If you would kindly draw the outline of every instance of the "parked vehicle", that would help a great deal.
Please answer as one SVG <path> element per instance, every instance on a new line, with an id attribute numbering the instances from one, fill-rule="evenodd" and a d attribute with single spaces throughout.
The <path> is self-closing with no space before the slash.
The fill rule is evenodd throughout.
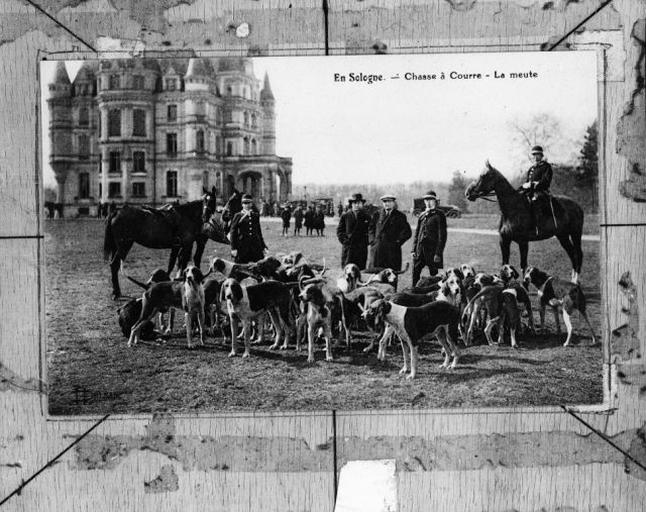
<path id="1" fill-rule="evenodd" d="M 438 204 L 437 208 L 443 212 L 447 218 L 461 218 L 462 212 L 457 206 L 451 205 L 442 205 Z M 423 198 L 415 198 L 413 201 L 412 212 L 414 216 L 418 216 L 425 208 L 424 202 Z"/>

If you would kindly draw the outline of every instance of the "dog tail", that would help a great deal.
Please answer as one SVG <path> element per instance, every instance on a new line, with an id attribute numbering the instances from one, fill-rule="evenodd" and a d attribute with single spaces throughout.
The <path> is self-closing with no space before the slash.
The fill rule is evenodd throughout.
<path id="1" fill-rule="evenodd" d="M 116 216 L 116 212 L 111 212 L 106 220 L 103 251 L 105 261 L 106 260 L 111 260 L 117 249 L 116 243 L 115 243 L 112 231 L 112 222 L 115 216 Z"/>

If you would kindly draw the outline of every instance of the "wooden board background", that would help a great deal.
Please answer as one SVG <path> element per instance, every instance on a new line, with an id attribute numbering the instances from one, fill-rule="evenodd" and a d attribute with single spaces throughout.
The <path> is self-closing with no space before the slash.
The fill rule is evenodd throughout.
<path id="1" fill-rule="evenodd" d="M 401 511 L 642 511 L 646 497 L 646 437 L 646 368 L 643 363 L 646 272 L 646 104 L 645 100 L 646 4 L 641 0 L 613 0 L 567 38 L 557 49 L 594 48 L 599 52 L 602 72 L 599 81 L 600 101 L 602 233 L 602 294 L 607 298 L 604 330 L 609 386 L 608 407 L 576 413 L 614 443 L 614 447 L 561 409 L 353 413 L 302 415 L 272 415 L 176 417 L 161 412 L 152 416 L 110 417 L 3 505 L 2 511 L 151 510 L 333 511 L 335 472 L 346 460 L 396 458 Z M 319 0 L 202 0 L 194 1 L 56 0 L 42 3 L 45 10 L 95 48 L 119 48 L 136 54 L 192 48 L 238 55 L 324 54 L 327 46 L 330 54 L 531 50 L 547 49 L 600 7 L 599 0 L 519 0 L 507 2 L 488 0 L 330 0 L 327 17 Z M 48 419 L 43 411 L 42 352 L 39 342 L 43 305 L 39 267 L 43 260 L 37 177 L 37 62 L 44 53 L 64 52 L 57 57 L 97 56 L 82 43 L 23 0 L 0 0 L 0 359 L 0 501 L 94 425 L 99 418 Z M 629 271 L 635 288 L 632 305 L 617 283 Z M 249 36 L 237 37 L 236 28 L 248 22 Z"/>

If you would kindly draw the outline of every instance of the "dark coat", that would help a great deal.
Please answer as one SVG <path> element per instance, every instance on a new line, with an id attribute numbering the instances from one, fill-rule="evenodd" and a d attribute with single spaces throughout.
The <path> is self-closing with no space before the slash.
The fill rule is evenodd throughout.
<path id="1" fill-rule="evenodd" d="M 371 267 L 382 268 L 390 268 L 396 271 L 401 270 L 402 259 L 401 252 L 401 246 L 413 235 L 410 226 L 404 213 L 394 209 L 387 217 L 386 210 L 382 209 L 374 218 L 370 230 L 370 243 L 373 247 Z"/>
<path id="2" fill-rule="evenodd" d="M 325 228 L 325 216 L 324 212 L 320 211 L 321 212 L 315 212 L 313 222 L 313 226 L 315 229 L 319 229 L 321 230 Z"/>
<path id="3" fill-rule="evenodd" d="M 262 235 L 260 224 L 260 217 L 258 213 L 252 212 L 248 215 L 244 215 L 244 210 L 235 214 L 231 222 L 230 233 L 231 245 L 231 249 L 238 251 L 234 261 L 237 263 L 245 263 L 258 261 L 264 257 L 263 250 L 267 248 Z"/>
<path id="4" fill-rule="evenodd" d="M 527 182 L 537 182 L 534 188 L 535 191 L 543 192 L 548 190 L 550 186 L 553 175 L 553 171 L 551 165 L 543 159 L 541 161 L 531 166 L 527 173 Z"/>
<path id="5" fill-rule="evenodd" d="M 306 228 L 311 228 L 313 227 L 315 211 L 313 210 L 308 208 L 305 212 L 304 217 L 304 224 Z"/>
<path id="6" fill-rule="evenodd" d="M 280 213 L 282 220 L 284 228 L 285 227 L 289 227 L 290 223 L 291 216 L 291 212 L 289 208 L 286 208 L 282 210 L 281 215 Z"/>
<path id="7" fill-rule="evenodd" d="M 368 245 L 369 229 L 371 221 L 370 217 L 363 211 L 354 212 L 350 210 L 342 215 L 337 226 L 337 237 L 342 246 L 342 267 L 350 263 L 355 263 L 361 269 L 365 269 L 367 257 L 367 249 Z"/>
<path id="8" fill-rule="evenodd" d="M 303 220 L 303 213 L 301 209 L 299 208 L 294 211 L 294 215 L 295 225 L 296 228 L 301 228 Z"/>
<path id="9" fill-rule="evenodd" d="M 443 252 L 446 244 L 447 236 L 447 229 L 446 218 L 443 212 L 436 210 L 422 212 L 419 217 L 415 233 L 413 246 L 416 260 L 422 259 L 426 264 L 435 268 L 443 268 Z M 435 255 L 440 256 L 440 262 L 433 262 Z"/>

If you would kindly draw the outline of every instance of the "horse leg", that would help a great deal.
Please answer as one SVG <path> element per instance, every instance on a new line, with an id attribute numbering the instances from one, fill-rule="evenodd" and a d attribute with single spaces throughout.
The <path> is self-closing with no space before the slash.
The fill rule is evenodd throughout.
<path id="1" fill-rule="evenodd" d="M 178 269 L 181 271 L 185 270 L 187 266 L 190 259 L 191 254 L 192 244 L 190 245 L 186 245 L 182 246 L 180 252 L 179 250 L 179 254 Z"/>
<path id="2" fill-rule="evenodd" d="M 132 240 L 123 243 L 115 252 L 110 263 L 112 284 L 113 288 L 113 299 L 117 299 L 121 297 L 121 292 L 119 283 L 118 274 L 122 262 L 126 257 L 133 244 Z"/>
<path id="3" fill-rule="evenodd" d="M 561 245 L 565 250 L 568 255 L 572 265 L 572 282 L 576 283 L 575 279 L 578 280 L 578 272 L 577 267 L 580 271 L 580 265 L 577 265 L 578 257 L 578 253 L 577 249 L 570 239 L 570 235 L 558 235 L 557 237 Z"/>
<path id="4" fill-rule="evenodd" d="M 519 248 L 521 269 L 523 276 L 528 264 L 528 251 L 529 243 L 525 241 L 517 243 Z"/>
<path id="5" fill-rule="evenodd" d="M 502 264 L 504 265 L 509 263 L 510 255 L 510 250 L 511 240 L 506 238 L 501 237 L 500 240 L 500 246 L 502 254 Z"/>
<path id="6" fill-rule="evenodd" d="M 169 258 L 168 268 L 167 273 L 170 275 L 175 265 L 180 249 L 179 247 L 172 246 L 171 251 Z"/>
<path id="7" fill-rule="evenodd" d="M 201 260 L 204 252 L 207 239 L 199 237 L 196 241 L 196 248 L 194 256 L 194 265 L 198 268 L 200 268 Z"/>
<path id="8" fill-rule="evenodd" d="M 576 262 L 574 266 L 573 271 L 572 282 L 578 283 L 578 278 L 580 274 L 582 266 L 583 256 L 581 240 L 582 236 L 582 233 L 578 232 L 571 235 L 571 237 L 575 253 L 576 258 Z"/>

